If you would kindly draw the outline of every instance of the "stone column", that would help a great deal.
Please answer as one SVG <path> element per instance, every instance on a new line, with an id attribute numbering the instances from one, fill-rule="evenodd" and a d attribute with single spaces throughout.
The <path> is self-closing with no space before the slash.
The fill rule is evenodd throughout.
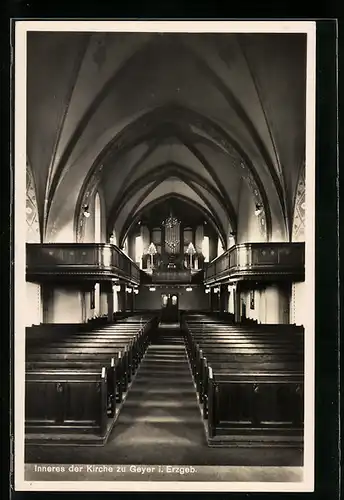
<path id="1" fill-rule="evenodd" d="M 99 316 L 103 316 L 108 315 L 108 303 L 109 283 L 107 282 L 101 282 L 100 287 L 100 297 L 99 312 Z"/>
<path id="2" fill-rule="evenodd" d="M 120 286 L 121 288 L 119 294 L 119 311 L 124 312 L 126 311 L 126 292 L 125 290 L 126 286 L 125 284 L 121 284 Z"/>
<path id="3" fill-rule="evenodd" d="M 234 319 L 236 323 L 239 323 L 241 318 L 240 309 L 240 287 L 237 282 L 236 287 L 233 287 L 233 291 L 234 309 Z"/>

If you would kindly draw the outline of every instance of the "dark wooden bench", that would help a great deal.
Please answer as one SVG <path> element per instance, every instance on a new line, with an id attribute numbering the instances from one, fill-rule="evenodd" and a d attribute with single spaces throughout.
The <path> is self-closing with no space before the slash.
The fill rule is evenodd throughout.
<path id="1" fill-rule="evenodd" d="M 200 350 L 199 355 L 190 361 L 193 374 L 201 402 L 203 401 L 204 389 L 204 372 L 206 365 L 214 363 L 235 363 L 239 368 L 241 364 L 255 363 L 262 366 L 268 363 L 278 363 L 285 370 L 292 363 L 297 363 L 302 369 L 303 365 L 303 352 L 293 352 L 289 350 L 276 350 L 273 345 L 267 346 L 263 350 L 252 348 L 240 348 L 216 349 L 216 347 L 206 350 Z"/>
<path id="2" fill-rule="evenodd" d="M 242 444 L 250 446 L 291 446 L 301 447 L 303 442 L 303 373 L 269 368 L 265 370 L 260 369 L 256 371 L 242 366 L 235 372 L 214 369 L 209 365 L 209 381 L 207 397 L 208 410 L 207 419 L 208 436 L 211 444 L 220 444 L 225 442 L 234 446 Z"/>
<path id="3" fill-rule="evenodd" d="M 116 412 L 116 404 L 121 402 L 123 397 L 123 392 L 125 389 L 123 381 L 123 369 L 121 365 L 122 358 L 118 357 L 112 357 L 109 363 L 107 356 L 106 358 L 99 357 L 98 359 L 92 358 L 91 359 L 85 358 L 80 361 L 80 357 L 68 360 L 52 358 L 44 356 L 44 359 L 31 360 L 26 362 L 26 373 L 38 372 L 42 372 L 44 377 L 45 371 L 59 371 L 63 372 L 73 370 L 82 370 L 101 371 L 104 367 L 106 372 L 107 406 L 107 414 L 112 418 Z"/>
<path id="4" fill-rule="evenodd" d="M 53 342 L 41 347 L 35 347 L 35 349 L 28 349 L 27 356 L 28 361 L 43 360 L 48 354 L 57 355 L 62 354 L 65 361 L 69 355 L 76 356 L 81 359 L 82 356 L 87 358 L 93 355 L 100 359 L 103 353 L 105 356 L 104 363 L 107 358 L 108 362 L 114 354 L 121 359 L 117 364 L 117 380 L 123 387 L 123 391 L 126 391 L 129 383 L 138 366 L 140 360 L 143 355 L 143 345 L 135 348 L 134 339 L 133 335 L 117 335 L 101 334 L 99 335 L 89 334 L 84 336 L 74 336 L 66 339 Z"/>
<path id="5" fill-rule="evenodd" d="M 301 446 L 303 438 L 303 381 L 304 375 L 303 328 L 296 328 L 292 325 L 286 325 L 279 331 L 279 325 L 252 327 L 212 323 L 207 325 L 186 322 L 184 326 L 186 344 L 192 370 L 200 402 L 203 407 L 203 417 L 207 422 L 208 444 L 216 446 L 254 446 L 268 445 L 277 446 Z"/>
<path id="6" fill-rule="evenodd" d="M 198 386 L 199 400 L 203 407 L 203 415 L 206 419 L 208 415 L 208 401 L 209 379 L 210 366 L 213 373 L 228 374 L 236 374 L 243 371 L 247 373 L 257 373 L 275 371 L 282 372 L 283 374 L 292 373 L 303 374 L 303 360 L 289 359 L 288 362 L 278 360 L 277 358 L 270 357 L 270 359 L 263 362 L 257 362 L 255 358 L 250 358 L 246 356 L 246 357 L 220 361 L 215 359 L 210 361 L 210 360 L 204 358 L 203 361 L 198 378 Z"/>
<path id="7" fill-rule="evenodd" d="M 128 386 L 148 343 L 149 330 L 155 322 L 148 317 L 144 322 L 140 320 L 127 325 L 113 325 L 88 331 L 84 329 L 51 327 L 57 332 L 57 336 L 51 336 L 45 345 L 27 344 L 26 350 L 26 430 L 28 434 L 38 434 L 44 435 L 52 433 L 96 434 L 103 438 L 116 412 L 116 404 L 122 401 L 124 392 L 128 391 Z M 103 394 L 99 400 L 99 390 Z"/>
<path id="8" fill-rule="evenodd" d="M 34 370 L 26 372 L 26 396 L 25 401 L 26 431 L 32 433 L 66 433 L 70 432 L 79 433 L 90 433 L 104 435 L 108 424 L 107 405 L 107 381 L 105 368 L 101 370 L 75 369 L 69 370 Z"/>

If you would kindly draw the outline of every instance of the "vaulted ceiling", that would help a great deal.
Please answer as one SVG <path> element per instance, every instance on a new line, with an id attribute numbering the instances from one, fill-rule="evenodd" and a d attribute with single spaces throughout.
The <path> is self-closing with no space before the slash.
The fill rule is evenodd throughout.
<path id="1" fill-rule="evenodd" d="M 113 228 L 123 237 L 135 217 L 159 200 L 177 195 L 210 216 L 222 235 L 238 228 L 242 200 L 263 205 L 260 223 L 271 239 L 277 233 L 287 240 L 290 236 L 294 200 L 300 168 L 304 164 L 306 37 L 301 34 L 210 34 L 108 33 L 51 33 L 29 32 L 28 39 L 27 122 L 27 157 L 35 179 L 42 234 L 47 241 L 60 228 L 70 224 L 77 230 L 81 208 L 98 188 L 104 195 L 109 232 Z"/>

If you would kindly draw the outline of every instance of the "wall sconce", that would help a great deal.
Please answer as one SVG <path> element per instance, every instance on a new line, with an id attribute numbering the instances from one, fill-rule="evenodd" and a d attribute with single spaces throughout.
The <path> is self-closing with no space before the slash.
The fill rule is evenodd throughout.
<path id="1" fill-rule="evenodd" d="M 132 288 L 128 287 L 126 287 L 126 292 L 131 293 L 132 293 Z"/>
<path id="2" fill-rule="evenodd" d="M 91 214 L 90 214 L 89 210 L 89 206 L 88 205 L 84 205 L 83 208 L 83 213 L 84 217 L 89 218 Z"/>
<path id="3" fill-rule="evenodd" d="M 210 293 L 211 289 L 210 291 L 210 288 L 205 288 L 205 292 L 206 294 Z"/>
<path id="4" fill-rule="evenodd" d="M 150 286 L 149 291 L 152 292 L 156 291 L 156 288 L 155 287 L 151 287 Z"/>
<path id="5" fill-rule="evenodd" d="M 256 204 L 255 215 L 258 216 L 262 213 L 262 207 L 263 209 L 262 205 L 258 204 Z"/>
<path id="6" fill-rule="evenodd" d="M 219 293 L 220 292 L 220 288 L 218 287 L 216 287 L 213 289 L 214 293 Z"/>
<path id="7" fill-rule="evenodd" d="M 136 294 L 136 296 L 139 292 L 138 288 L 135 288 L 134 290 L 134 294 Z"/>
<path id="8" fill-rule="evenodd" d="M 187 292 L 191 292 L 192 291 L 192 287 L 187 287 L 186 290 Z"/>

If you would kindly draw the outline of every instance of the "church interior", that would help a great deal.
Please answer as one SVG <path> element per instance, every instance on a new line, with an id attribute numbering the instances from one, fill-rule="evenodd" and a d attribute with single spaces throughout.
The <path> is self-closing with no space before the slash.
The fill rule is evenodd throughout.
<path id="1" fill-rule="evenodd" d="M 26 287 L 25 404 L 25 463 L 156 464 L 177 465 L 302 467 L 304 444 L 304 330 L 306 310 L 305 255 L 305 180 L 306 34 L 266 34 L 50 32 L 36 32 L 27 35 Z"/>

